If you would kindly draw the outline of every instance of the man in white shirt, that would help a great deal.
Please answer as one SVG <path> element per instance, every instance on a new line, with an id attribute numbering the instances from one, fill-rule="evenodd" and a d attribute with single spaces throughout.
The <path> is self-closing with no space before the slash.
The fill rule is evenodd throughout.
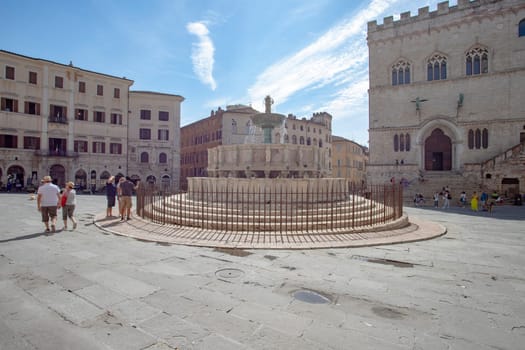
<path id="1" fill-rule="evenodd" d="M 49 220 L 51 220 L 51 231 L 56 232 L 57 209 L 60 205 L 60 190 L 57 186 L 53 184 L 50 176 L 45 176 L 43 179 L 43 184 L 38 188 L 37 203 L 38 211 L 40 211 L 42 216 L 42 220 L 44 223 L 46 228 L 45 232 L 50 233 Z"/>

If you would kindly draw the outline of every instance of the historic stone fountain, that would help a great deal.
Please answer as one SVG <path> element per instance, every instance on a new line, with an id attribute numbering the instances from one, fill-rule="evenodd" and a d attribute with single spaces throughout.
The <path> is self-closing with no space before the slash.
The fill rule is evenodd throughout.
<path id="1" fill-rule="evenodd" d="M 282 125 L 286 116 L 271 112 L 272 99 L 268 95 L 265 100 L 265 112 L 251 116 L 252 123 L 263 131 L 263 141 L 219 146 L 208 150 L 208 177 L 188 177 L 188 193 L 139 193 L 137 200 L 137 212 L 141 216 L 163 224 L 171 224 L 183 228 L 192 228 L 189 234 L 180 231 L 185 244 L 228 246 L 242 246 L 241 240 L 249 246 L 268 246 L 269 242 L 299 242 L 305 234 L 323 236 L 375 231 L 403 227 L 409 224 L 407 217 L 402 215 L 402 199 L 400 186 L 364 187 L 349 186 L 345 179 L 326 177 L 329 170 L 329 156 L 326 149 L 317 146 L 284 143 L 280 140 L 273 141 L 274 129 Z"/>
<path id="2" fill-rule="evenodd" d="M 253 193 L 253 200 L 259 200 L 258 193 L 294 192 L 327 193 L 346 193 L 347 189 L 346 180 L 341 178 L 328 178 L 323 176 L 327 169 L 329 160 L 325 150 L 316 146 L 281 143 L 273 143 L 272 135 L 275 128 L 282 125 L 285 118 L 282 114 L 272 113 L 271 108 L 272 100 L 269 95 L 265 99 L 265 112 L 253 115 L 251 119 L 254 125 L 262 129 L 264 138 L 263 143 L 249 143 L 229 145 L 222 145 L 208 150 L 208 171 L 209 177 L 198 177 L 188 178 L 188 198 L 197 200 L 201 199 L 203 194 L 211 191 L 222 193 L 229 191 L 237 192 L 241 191 Z M 328 200 L 315 195 L 307 197 L 309 201 Z M 339 200 L 341 195 L 337 195 L 333 200 Z"/>

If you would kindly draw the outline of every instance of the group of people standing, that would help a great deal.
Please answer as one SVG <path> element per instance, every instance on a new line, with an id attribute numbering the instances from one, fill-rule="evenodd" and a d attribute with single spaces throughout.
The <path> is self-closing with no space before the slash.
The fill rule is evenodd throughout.
<path id="1" fill-rule="evenodd" d="M 129 177 L 121 177 L 116 185 L 115 177 L 111 175 L 106 184 L 106 192 L 107 202 L 106 217 L 113 217 L 113 209 L 118 199 L 118 209 L 121 222 L 122 221 L 131 219 L 132 199 L 133 191 L 138 188 L 139 182 L 134 184 Z"/>
<path id="2" fill-rule="evenodd" d="M 489 195 L 483 191 L 480 196 L 475 190 L 470 198 L 470 204 L 471 210 L 475 211 L 479 211 L 481 207 L 481 209 L 487 211 L 492 211 L 493 201 L 490 201 Z M 439 203 L 441 198 L 442 204 L 441 209 L 446 209 L 450 207 L 450 202 L 452 199 L 451 193 L 448 187 L 444 187 L 440 192 L 436 191 L 433 196 L 433 202 L 435 208 L 439 208 Z M 462 191 L 459 198 L 458 202 L 458 206 L 463 208 L 467 206 L 468 201 L 466 192 Z"/>
<path id="3" fill-rule="evenodd" d="M 45 228 L 45 233 L 56 232 L 57 216 L 59 209 L 62 209 L 63 230 L 68 230 L 68 218 L 72 223 L 72 230 L 77 229 L 77 221 L 74 215 L 77 202 L 76 197 L 75 184 L 72 182 L 67 182 L 65 188 L 61 191 L 57 185 L 53 184 L 51 176 L 44 176 L 37 191 L 37 208 L 41 215 Z M 115 182 L 115 177 L 111 176 L 108 180 L 106 186 L 107 207 L 106 212 L 107 217 L 113 217 L 113 209 L 118 199 L 118 207 L 120 219 L 122 221 L 131 219 L 132 200 L 133 191 L 137 189 L 139 182 L 135 185 L 129 177 L 121 177 L 116 185 Z"/>
<path id="4" fill-rule="evenodd" d="M 67 230 L 68 217 L 71 221 L 73 230 L 77 228 L 77 221 L 74 215 L 76 204 L 76 193 L 73 182 L 67 182 L 63 191 L 60 191 L 59 187 L 52 183 L 52 178 L 49 176 L 44 176 L 37 191 L 37 210 L 41 213 L 42 221 L 45 224 L 45 233 L 56 232 L 57 213 L 59 209 L 62 209 L 62 217 L 64 225 L 62 230 Z"/>

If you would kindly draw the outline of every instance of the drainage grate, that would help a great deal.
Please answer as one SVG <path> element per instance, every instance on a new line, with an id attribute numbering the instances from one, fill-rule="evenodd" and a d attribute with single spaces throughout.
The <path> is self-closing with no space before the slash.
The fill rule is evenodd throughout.
<path id="1" fill-rule="evenodd" d="M 312 304 L 327 304 L 332 302 L 332 300 L 326 296 L 318 292 L 310 290 L 298 290 L 293 293 L 293 297 L 298 300 L 304 302 Z"/>
<path id="2" fill-rule="evenodd" d="M 244 275 L 244 271 L 240 270 L 241 269 L 229 268 L 227 268 L 216 271 L 216 277 L 228 279 L 233 279 L 241 277 Z"/>

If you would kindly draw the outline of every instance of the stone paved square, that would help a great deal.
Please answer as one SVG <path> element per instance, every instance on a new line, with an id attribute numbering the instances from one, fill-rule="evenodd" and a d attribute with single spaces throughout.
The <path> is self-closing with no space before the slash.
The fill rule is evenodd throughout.
<path id="1" fill-rule="evenodd" d="M 35 202 L 27 194 L 2 194 L 0 198 L 0 216 L 3 222 L 0 235 L 0 349 L 287 349 L 521 349 L 525 341 L 525 206 L 500 206 L 490 215 L 455 207 L 445 210 L 429 208 L 404 208 L 409 217 L 437 222 L 447 227 L 446 235 L 426 241 L 369 247 L 295 250 L 247 250 L 250 254 L 235 257 L 226 250 L 155 243 L 109 234 L 93 225 L 93 218 L 105 210 L 105 196 L 79 195 L 76 215 L 80 222 L 77 230 L 44 235 Z M 301 289 L 326 295 L 330 302 L 323 304 L 312 304 L 293 297 Z M 232 268 L 239 273 L 225 279 L 218 271 Z"/>

